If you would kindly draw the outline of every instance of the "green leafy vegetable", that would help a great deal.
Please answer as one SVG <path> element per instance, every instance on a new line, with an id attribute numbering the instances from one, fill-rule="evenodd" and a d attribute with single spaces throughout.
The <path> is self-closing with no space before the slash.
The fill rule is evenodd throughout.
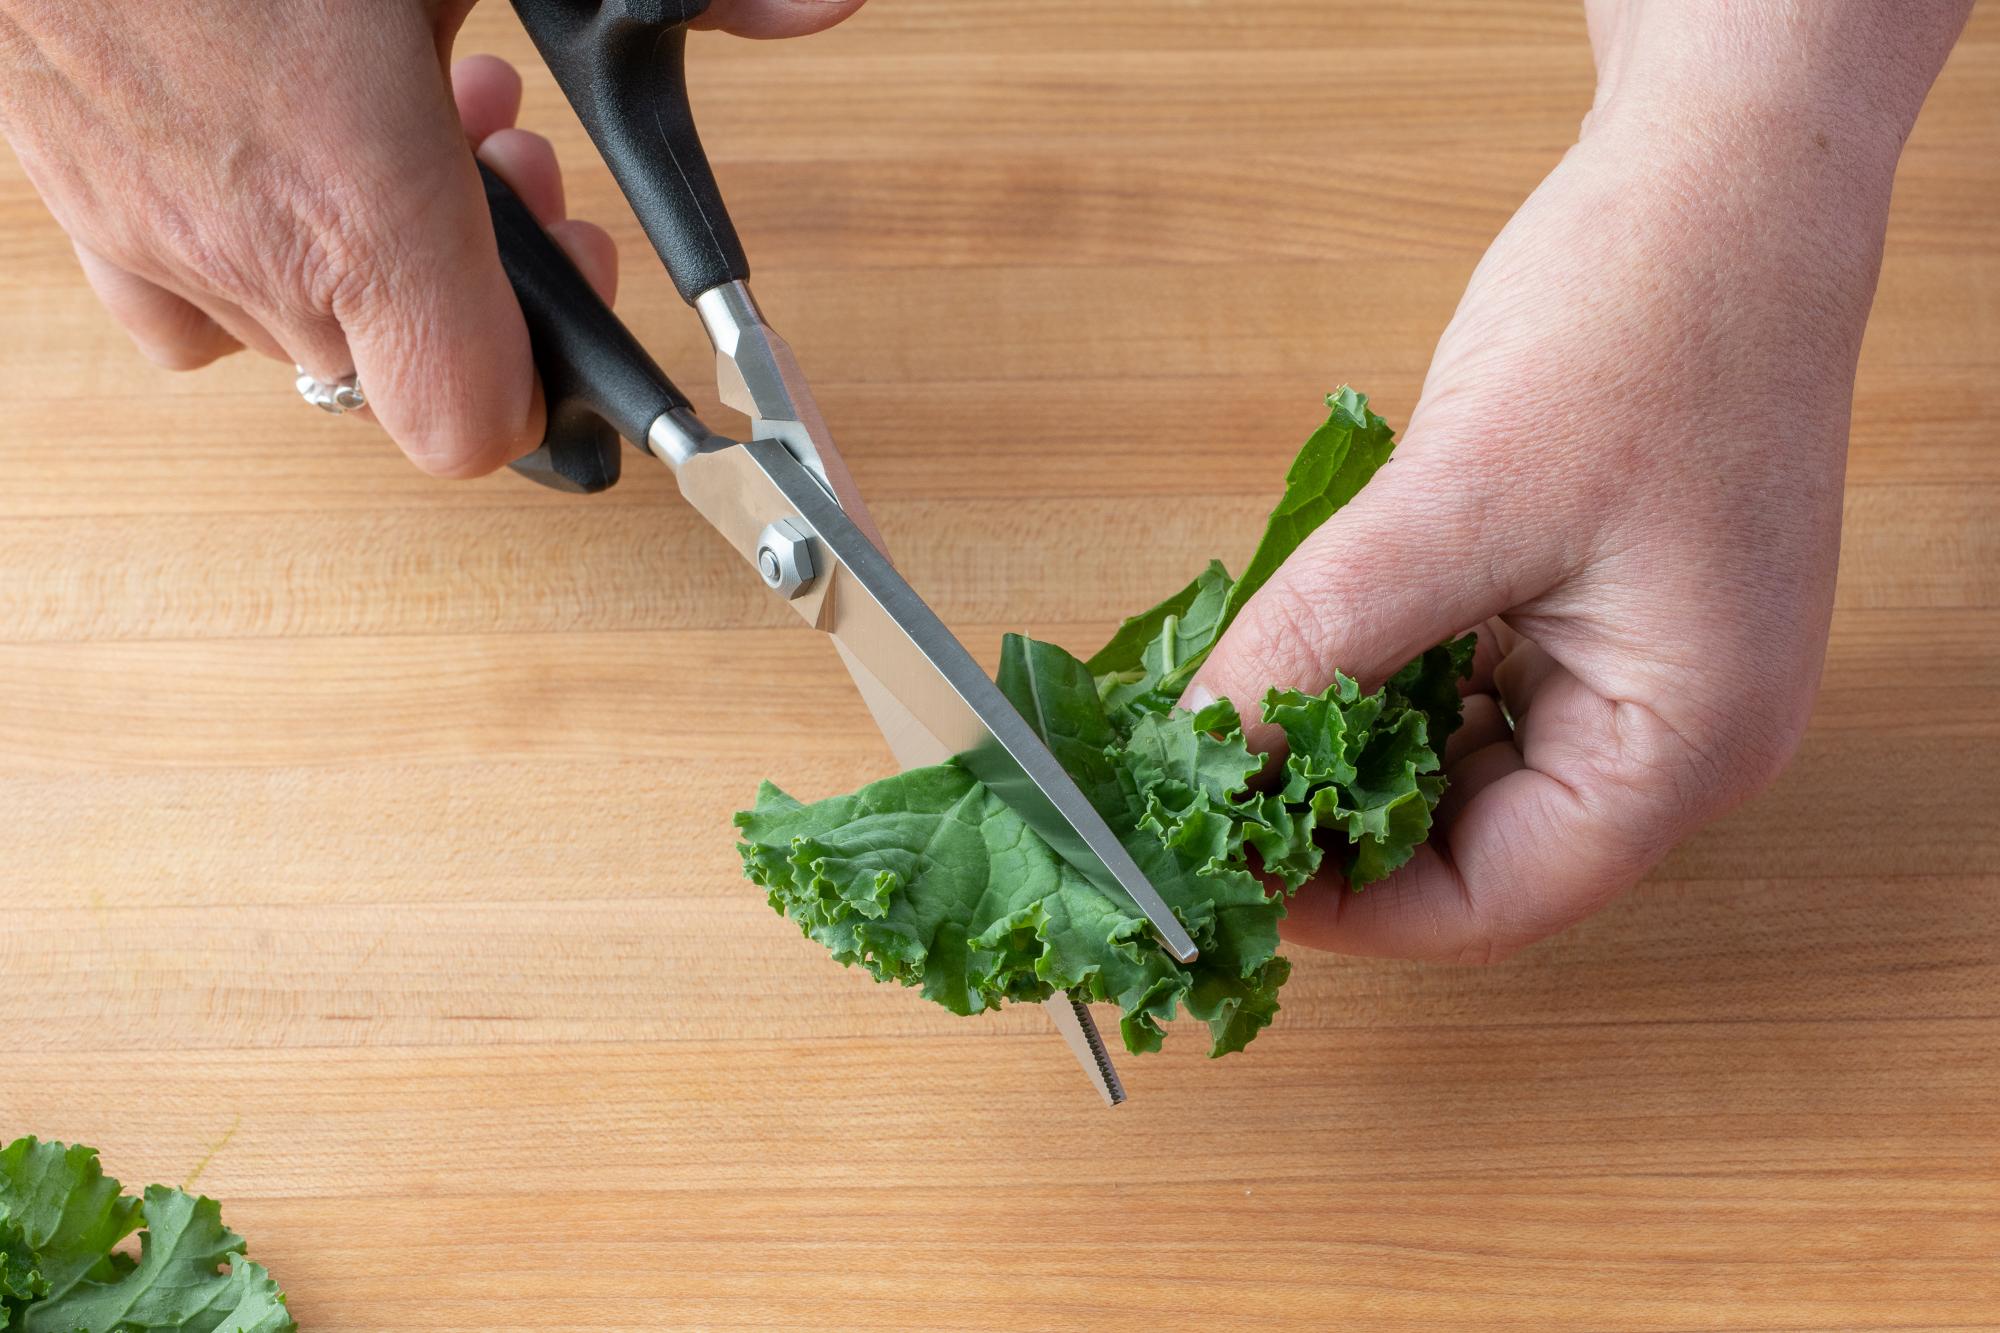
<path id="1" fill-rule="evenodd" d="M 1393 433 L 1384 420 L 1368 408 L 1366 396 L 1344 386 L 1328 399 L 1329 416 L 1302 448 L 1288 471 L 1284 496 L 1272 512 L 1265 533 L 1246 570 L 1231 591 L 1221 620 L 1224 627 L 1310 533 L 1354 497 L 1389 457 L 1394 447 Z"/>
<path id="2" fill-rule="evenodd" d="M 1107 706 L 1120 710 L 1169 708 L 1219 638 L 1229 619 L 1232 582 L 1222 563 L 1213 560 L 1191 584 L 1160 605 L 1124 623 L 1111 641 L 1085 664 L 1098 677 Z"/>
<path id="3" fill-rule="evenodd" d="M 243 1258 L 243 1239 L 222 1226 L 218 1203 L 164 1186 L 149 1186 L 142 1201 L 122 1196 L 119 1183 L 103 1174 L 94 1149 L 22 1138 L 0 1150 L 0 1305 L 5 1333 L 151 1333 L 155 1330 L 186 1330 L 190 1333 L 290 1333 L 297 1328 L 269 1271 Z M 142 1224 L 139 1261 L 114 1248 Z"/>
<path id="4" fill-rule="evenodd" d="M 1276 951 L 1285 897 L 1325 867 L 1326 859 L 1356 889 L 1400 867 L 1425 837 L 1444 784 L 1437 756 L 1459 717 L 1457 682 L 1470 668 L 1471 638 L 1431 649 L 1370 695 L 1342 675 L 1319 697 L 1275 690 L 1264 702 L 1262 719 L 1285 730 L 1290 752 L 1274 784 L 1257 781 L 1265 761 L 1247 748 L 1237 713 L 1226 700 L 1190 714 L 1176 700 L 1242 605 L 1314 527 L 1349 500 L 1390 454 L 1393 436 L 1360 395 L 1346 388 L 1328 399 L 1329 420 L 1306 442 L 1243 580 L 1213 562 L 1181 591 L 1126 624 L 1086 662 L 1051 644 L 1008 635 L 997 682 L 1109 824 L 1195 940 L 1201 956 L 1183 966 L 1156 944 L 1136 907 L 1095 887 L 1055 855 L 1012 810 L 955 761 L 902 773 L 842 796 L 806 805 L 765 782 L 754 808 L 736 816 L 746 872 L 771 903 L 843 963 L 912 987 L 960 1015 L 1067 991 L 1120 1006 L 1123 1042 L 1134 1052 L 1158 1049 L 1165 1024 L 1183 1009 L 1209 1026 L 1212 1056 L 1239 1050 L 1272 1020 L 1289 965 Z"/>
<path id="5" fill-rule="evenodd" d="M 40 1272 L 37 1259 L 19 1224 L 0 1216 L 0 1329 L 11 1327 L 15 1316 L 31 1302 L 47 1294 L 49 1284 Z"/>

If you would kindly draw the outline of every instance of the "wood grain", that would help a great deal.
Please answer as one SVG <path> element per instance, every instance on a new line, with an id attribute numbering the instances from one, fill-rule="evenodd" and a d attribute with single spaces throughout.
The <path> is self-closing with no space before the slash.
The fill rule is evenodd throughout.
<path id="1" fill-rule="evenodd" d="M 777 1328 L 1851 1329 L 2000 1327 L 2000 236 L 2000 18 L 1979 15 L 1909 145 L 1857 397 L 1838 609 L 1824 693 L 1799 760 L 1770 793 L 1691 839 L 1635 895 L 1506 967 L 1474 972 L 1299 955 L 1279 1023 L 1244 1056 L 1209 1064 L 1187 1039 L 1125 1067 L 1136 1100 L 1102 1114 L 1033 1012 L 963 1020 L 834 968 L 739 879 L 727 817 L 767 774 L 810 796 L 879 776 L 889 757 L 823 644 L 793 628 L 651 469 L 589 504 L 497 479 L 450 485 L 419 477 L 365 430 L 303 412 L 275 367 L 245 360 L 181 378 L 145 370 L 92 302 L 18 169 L 0 171 L 0 938 L 0 1130 L 94 1142 L 126 1181 L 190 1182 L 221 1197 L 310 1330 Z M 1087 645 L 1210 553 L 1237 559 L 1323 389 L 1352 379 L 1399 420 L 1483 244 L 1566 145 L 1588 100 L 1590 64 L 1572 1 L 877 0 L 851 25 L 806 42 L 699 42 L 695 92 L 770 309 L 798 346 L 911 577 L 987 660 L 1005 627 Z M 528 60 L 527 119 L 565 152 L 573 211 L 608 220 L 629 264 L 623 313 L 687 382 L 701 378 L 701 342 L 543 72 Z M 485 5 L 467 45 L 525 56 L 505 7 Z"/>

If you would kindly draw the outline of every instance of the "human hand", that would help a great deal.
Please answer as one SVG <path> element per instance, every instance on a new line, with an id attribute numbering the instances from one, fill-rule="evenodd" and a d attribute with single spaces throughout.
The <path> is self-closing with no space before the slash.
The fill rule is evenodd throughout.
<path id="1" fill-rule="evenodd" d="M 1751 33 L 1698 21 L 1702 3 L 1648 10 L 1602 0 L 1591 9 L 1601 88 L 1583 137 L 1493 243 L 1443 337 L 1401 447 L 1372 484 L 1309 539 L 1246 607 L 1189 689 L 1189 706 L 1224 695 L 1248 718 L 1270 686 L 1321 690 L 1337 667 L 1372 686 L 1432 643 L 1484 623 L 1479 667 L 1445 760 L 1450 783 L 1429 842 L 1402 871 L 1356 895 L 1331 882 L 1301 892 L 1285 926 L 1291 940 L 1357 954 L 1491 961 L 1580 919 L 1636 880 L 1685 834 L 1769 782 L 1799 743 L 1816 690 L 1831 615 L 1853 371 L 1874 287 L 1896 154 L 1966 6 L 1922 5 L 1942 39 L 1892 81 L 1840 75 L 1842 52 L 1884 49 L 1882 32 Z M 1811 10 L 1803 26 L 1865 11 L 1865 2 Z M 1729 19 L 1754 29 L 1742 4 Z"/>
<path id="2" fill-rule="evenodd" d="M 0 0 L 0 126 L 76 251 L 93 289 L 150 360 L 172 369 L 195 369 L 244 346 L 329 379 L 357 373 L 377 421 L 420 468 L 446 477 L 483 474 L 535 448 L 543 432 L 543 411 L 523 318 L 502 270 L 469 143 L 514 188 L 608 300 L 616 283 L 616 249 L 600 227 L 565 217 L 560 171 L 548 140 L 515 127 L 521 80 L 503 61 L 477 56 L 448 67 L 452 42 L 474 0 L 308 0 L 246 5 L 220 0 L 166 0 L 142 6 L 105 0 Z M 750 36 L 782 36 L 825 28 L 859 7 L 861 0 L 717 0 L 704 23 Z"/>

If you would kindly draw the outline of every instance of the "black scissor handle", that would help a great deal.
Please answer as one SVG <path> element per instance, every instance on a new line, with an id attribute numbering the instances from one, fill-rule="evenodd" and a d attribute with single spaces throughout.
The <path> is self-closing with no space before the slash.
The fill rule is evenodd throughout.
<path id="1" fill-rule="evenodd" d="M 642 445 L 652 424 L 663 412 L 689 406 L 685 398 L 502 179 L 481 163 L 480 169 L 502 263 L 523 311 L 547 407 L 547 429 L 541 448 L 510 466 L 544 486 L 576 493 L 596 493 L 615 485 L 620 473 L 620 437 Z"/>
<path id="2" fill-rule="evenodd" d="M 749 266 L 697 133 L 687 95 L 683 58 L 687 26 L 707 10 L 710 0 L 512 0 L 518 15 L 621 187 L 684 300 L 690 302 L 712 287 L 749 278 Z"/>

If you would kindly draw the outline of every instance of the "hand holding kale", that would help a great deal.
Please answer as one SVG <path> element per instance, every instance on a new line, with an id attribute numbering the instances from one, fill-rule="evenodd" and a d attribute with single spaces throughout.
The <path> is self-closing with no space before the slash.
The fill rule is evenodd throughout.
<path id="1" fill-rule="evenodd" d="M 1488 248 L 1440 340 L 1393 466 L 1290 553 L 1212 651 L 1185 702 L 1229 697 L 1245 712 L 1274 685 L 1317 691 L 1340 669 L 1372 683 L 1442 636 L 1490 625 L 1490 647 L 1448 765 L 1453 786 L 1426 846 L 1378 893 L 1301 892 L 1285 924 L 1287 941 L 1344 953 L 1466 963 L 1498 961 L 1602 908 L 1691 833 L 1772 782 L 1806 735 L 1828 642 L 1839 561 L 1843 479 L 1856 365 L 1882 252 L 1897 153 L 1967 8 L 1963 3 L 1787 5 L 1701 0 L 1662 6 L 1604 0 L 1590 7 L 1602 78 L 1584 133 Z M 1253 749 L 1277 738 L 1250 726 Z"/>

